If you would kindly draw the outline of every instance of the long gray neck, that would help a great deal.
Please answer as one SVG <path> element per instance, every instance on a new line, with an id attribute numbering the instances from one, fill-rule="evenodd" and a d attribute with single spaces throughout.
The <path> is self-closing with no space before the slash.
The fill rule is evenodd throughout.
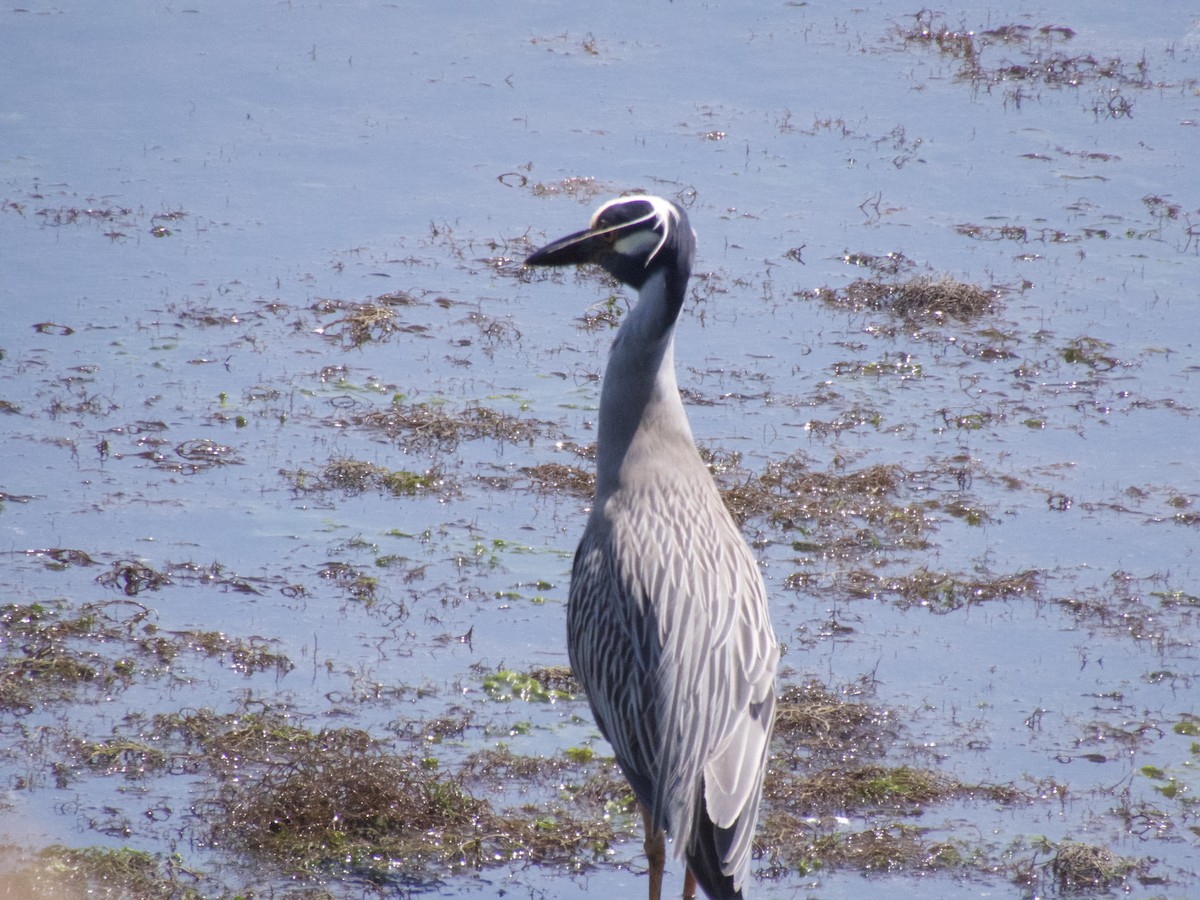
<path id="1" fill-rule="evenodd" d="M 674 331 L 678 305 L 664 302 L 665 279 L 654 275 L 639 292 L 639 301 L 622 324 L 612 347 L 601 393 L 597 463 L 597 504 L 621 487 L 635 484 L 641 479 L 650 479 L 664 469 L 689 471 L 700 462 L 677 385 L 674 362 Z"/>

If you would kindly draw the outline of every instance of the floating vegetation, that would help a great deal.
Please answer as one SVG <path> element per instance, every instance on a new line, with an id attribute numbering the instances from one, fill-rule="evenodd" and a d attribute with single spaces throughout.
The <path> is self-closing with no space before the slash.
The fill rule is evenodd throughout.
<path id="1" fill-rule="evenodd" d="M 231 780 L 224 785 L 215 801 L 225 816 L 211 831 L 211 842 L 223 846 L 235 840 L 272 859 L 283 871 L 310 872 L 333 868 L 386 877 L 501 865 L 517 860 L 578 866 L 602 857 L 615 837 L 612 826 L 597 814 L 577 819 L 561 805 L 535 813 L 531 810 L 498 811 L 489 800 L 472 794 L 463 783 L 467 777 L 479 778 L 485 765 L 477 755 L 460 776 L 444 774 L 421 757 L 389 755 L 356 733 L 320 732 L 314 741 L 277 751 L 256 777 Z M 508 778 L 539 778 L 546 765 L 516 766 L 515 757 L 505 756 Z M 493 758 L 485 766 L 493 769 L 500 764 Z"/>
<path id="2" fill-rule="evenodd" d="M 770 513 L 773 521 L 782 522 L 789 515 L 798 518 L 828 520 L 854 510 L 847 508 L 847 499 L 881 498 L 895 494 L 906 475 L 900 466 L 878 465 L 847 473 L 814 472 L 809 469 L 807 461 L 799 457 L 792 458 L 770 463 L 755 485 L 765 493 L 746 494 L 743 509 L 748 514 Z"/>
<path id="3" fill-rule="evenodd" d="M 783 757 L 795 765 L 800 752 L 846 762 L 866 756 L 877 756 L 896 736 L 899 726 L 894 712 L 876 708 L 866 703 L 852 701 L 817 682 L 812 681 L 799 685 L 785 685 L 779 693 L 776 712 L 775 733 Z"/>
<path id="4" fill-rule="evenodd" d="M 840 412 L 837 417 L 831 420 L 810 419 L 805 425 L 805 431 L 819 438 L 838 437 L 842 432 L 854 429 L 864 425 L 869 425 L 877 429 L 884 423 L 884 414 L 879 410 L 871 408 L 852 407 Z"/>
<path id="5" fill-rule="evenodd" d="M 185 462 L 182 464 L 175 461 L 163 460 L 158 462 L 160 468 L 193 473 L 219 465 L 240 464 L 241 460 L 235 450 L 210 439 L 197 439 L 180 443 L 173 449 L 177 456 Z"/>
<path id="6" fill-rule="evenodd" d="M 28 556 L 43 558 L 47 560 L 47 568 L 61 570 L 76 566 L 89 566 L 97 564 L 85 551 L 71 548 L 45 548 L 25 551 Z"/>
<path id="7" fill-rule="evenodd" d="M 199 900 L 213 896 L 214 887 L 207 878 L 183 865 L 176 853 L 166 858 L 153 854 L 128 848 L 85 847 L 72 849 L 56 843 L 31 855 L 16 853 L 13 848 L 0 848 L 0 864 L 4 869 L 3 896 L 28 900 L 62 900 L 75 897 L 118 898 L 138 898 L 142 900 Z"/>
<path id="8" fill-rule="evenodd" d="M 101 457 L 107 457 L 110 453 L 114 459 L 136 458 L 146 460 L 155 468 L 168 473 L 192 475 L 225 465 L 242 465 L 244 460 L 233 447 L 206 438 L 189 440 L 178 443 L 173 449 L 173 455 L 169 455 L 165 449 L 168 443 L 167 439 L 155 436 L 159 432 L 168 430 L 164 422 L 139 422 L 132 425 L 118 427 L 110 430 L 110 434 L 126 434 L 135 436 L 136 452 L 112 452 L 107 437 L 98 447 Z"/>
<path id="9" fill-rule="evenodd" d="M 155 611 L 137 601 L 118 600 L 72 607 L 62 602 L 0 606 L 0 645 L 10 648 L 0 658 L 0 709 L 25 712 L 48 704 L 78 700 L 80 693 L 90 689 L 112 691 L 123 689 L 138 675 L 161 673 L 181 654 L 191 653 L 226 661 L 230 669 L 246 675 L 268 670 L 282 674 L 294 668 L 289 658 L 270 649 L 274 641 L 261 638 L 239 639 L 217 632 L 188 631 L 164 632 L 157 627 Z"/>
<path id="10" fill-rule="evenodd" d="M 484 676 L 482 687 L 491 699 L 499 701 L 521 700 L 527 702 L 550 702 L 573 699 L 572 694 L 554 687 L 548 687 L 531 674 L 502 669 Z"/>
<path id="11" fill-rule="evenodd" d="M 798 778 L 781 778 L 771 785 L 768 796 L 774 801 L 786 798 L 789 807 L 822 814 L 840 813 L 845 814 L 884 810 L 892 813 L 915 814 L 923 807 L 953 798 L 978 797 L 1010 803 L 1020 798 L 1020 793 L 1012 788 L 992 785 L 965 785 L 941 773 L 907 766 L 890 767 L 868 764 L 856 766 L 838 766 Z"/>
<path id="12" fill-rule="evenodd" d="M 801 531 L 808 537 L 802 549 L 837 556 L 905 547 L 924 547 L 923 535 L 930 525 L 921 506 L 905 506 L 892 501 L 909 475 L 899 466 L 877 465 L 845 473 L 812 472 L 804 459 L 794 457 L 769 464 L 764 473 L 755 479 L 721 491 L 727 506 L 739 521 L 764 515 L 768 523 L 785 531 Z"/>
<path id="13" fill-rule="evenodd" d="M 915 267 L 916 263 L 900 251 L 895 251 L 882 255 L 878 255 L 862 252 L 847 252 L 843 254 L 842 259 L 846 264 L 861 268 L 866 268 L 881 276 L 895 277 Z"/>
<path id="14" fill-rule="evenodd" d="M 365 732 L 347 728 L 328 733 L 310 731 L 295 714 L 285 706 L 259 710 L 254 703 L 243 703 L 237 711 L 220 714 L 209 708 L 189 709 L 173 713 L 156 713 L 143 731 L 146 738 L 162 743 L 175 739 L 182 742 L 181 752 L 193 763 L 223 777 L 230 777 L 282 754 L 294 754 L 304 748 L 352 745 L 365 748 L 376 746 Z"/>
<path id="15" fill-rule="evenodd" d="M 182 649 L 194 649 L 209 657 L 227 659 L 232 670 L 248 675 L 263 671 L 274 671 L 280 675 L 285 674 L 295 668 L 295 664 L 286 656 L 269 648 L 278 641 L 254 636 L 247 638 L 234 638 L 218 631 L 185 630 L 169 633 L 175 644 L 175 653 Z"/>
<path id="16" fill-rule="evenodd" d="M 1144 869 L 1144 865 L 1138 861 L 1120 856 L 1105 847 L 1074 841 L 1062 841 L 1055 847 L 1053 857 L 1045 866 L 1058 889 L 1067 894 L 1090 893 L 1097 890 L 1108 891 L 1124 883 L 1134 872 Z"/>
<path id="17" fill-rule="evenodd" d="M 251 322 L 262 320 L 265 316 L 266 310 L 260 309 L 248 312 L 219 308 L 213 305 L 197 302 L 189 298 L 178 304 L 168 305 L 168 310 L 172 312 L 181 323 L 203 327 L 243 326 Z"/>
<path id="18" fill-rule="evenodd" d="M 960 839 L 932 837 L 934 829 L 895 821 L 895 817 L 921 817 L 937 804 L 981 800 L 1006 806 L 1031 802 L 1032 797 L 1008 785 L 964 783 L 942 772 L 909 765 L 892 766 L 862 761 L 862 757 L 883 756 L 895 744 L 901 728 L 896 713 L 856 700 L 874 686 L 864 680 L 835 693 L 816 682 L 782 686 L 777 714 L 775 756 L 764 787 L 766 815 L 759 837 L 764 859 L 770 860 L 764 875 L 844 868 L 866 871 L 926 871 L 961 868 L 983 872 L 997 868 L 980 847 Z M 864 830 L 847 830 L 854 819 L 870 825 Z"/>
<path id="19" fill-rule="evenodd" d="M 592 331 L 602 329 L 613 329 L 619 327 L 621 319 L 627 308 L 622 297 L 615 294 L 610 296 L 605 300 L 591 306 L 585 311 L 581 319 L 582 327 L 585 331 Z"/>
<path id="20" fill-rule="evenodd" d="M 117 411 L 119 407 L 111 398 L 88 390 L 85 383 L 66 382 L 67 395 L 63 397 L 54 397 L 47 405 L 46 412 L 53 420 L 68 416 L 90 416 L 105 417 Z"/>
<path id="21" fill-rule="evenodd" d="M 1003 599 L 1034 598 L 1038 596 L 1039 574 L 1032 570 L 1005 575 L 981 575 L 967 576 L 944 572 L 935 572 L 921 567 L 905 575 L 891 576 L 859 569 L 847 572 L 840 586 L 849 597 L 884 599 L 891 596 L 901 608 L 926 607 L 938 612 L 948 612 L 973 604 Z"/>
<path id="22" fill-rule="evenodd" d="M 50 322 L 40 322 L 35 324 L 31 327 L 39 334 L 67 337 L 75 333 L 75 329 L 69 326 Z"/>
<path id="23" fill-rule="evenodd" d="M 106 681 L 112 676 L 102 673 L 97 660 L 89 655 L 80 655 L 59 647 L 41 648 L 36 655 L 26 654 L 22 656 L 7 653 L 0 661 L 3 665 L 3 671 L 0 675 L 0 709 L 27 713 L 47 704 L 73 700 L 81 685 Z"/>
<path id="24" fill-rule="evenodd" d="M 583 766 L 595 760 L 590 748 L 569 748 L 559 755 L 550 757 L 524 755 L 516 753 L 504 745 L 473 752 L 464 762 L 460 772 L 464 782 L 495 791 L 517 782 L 527 787 L 536 784 L 562 784 L 567 781 L 574 781 L 583 770 Z"/>
<path id="25" fill-rule="evenodd" d="M 368 343 L 383 342 L 396 334 L 424 335 L 430 329 L 424 324 L 403 322 L 398 318 L 397 309 L 417 305 L 420 301 L 402 290 L 381 295 L 368 302 L 359 302 L 329 299 L 321 300 L 312 307 L 318 315 L 340 314 L 340 318 L 327 322 L 318 329 L 318 333 L 340 341 L 347 347 L 360 347 Z"/>
<path id="26" fill-rule="evenodd" d="M 932 872 L 970 868 L 971 848 L 967 842 L 959 840 L 935 840 L 927 837 L 927 830 L 913 825 L 890 823 L 862 831 L 818 836 L 804 856 L 817 859 L 828 869 L 852 869 L 870 873 L 907 872 Z"/>
<path id="27" fill-rule="evenodd" d="M 119 588 L 126 596 L 133 597 L 147 590 L 156 591 L 171 583 L 169 575 L 163 572 L 158 571 L 139 561 L 133 560 L 117 560 L 112 563 L 109 571 L 97 577 L 96 582 L 107 588 Z"/>
<path id="28" fill-rule="evenodd" d="M 92 207 L 61 206 L 56 208 L 39 208 L 35 213 L 46 226 L 60 227 L 85 223 L 105 223 L 126 219 L 132 215 L 132 209 L 116 206 Z"/>
<path id="29" fill-rule="evenodd" d="M 528 675 L 549 690 L 577 696 L 583 696 L 583 688 L 574 676 L 570 667 L 566 665 L 556 665 L 554 666 L 537 666 L 530 669 Z"/>
<path id="30" fill-rule="evenodd" d="M 1200 207 L 1189 209 L 1160 195 L 1151 194 L 1143 197 L 1141 201 L 1155 223 L 1155 227 L 1140 233 L 1131 229 L 1126 231 L 1126 237 L 1145 237 L 1164 239 L 1172 232 L 1178 231 L 1177 246 L 1178 252 L 1188 252 L 1200 246 Z"/>
<path id="31" fill-rule="evenodd" d="M 1078 234 L 1061 229 L 1045 226 L 1034 228 L 1013 224 L 985 226 L 969 223 L 955 225 L 955 232 L 972 240 L 989 241 L 1011 241 L 1022 244 L 1033 242 L 1056 244 L 1070 244 L 1077 243 L 1086 238 L 1106 237 L 1107 235 L 1085 229 Z"/>
<path id="32" fill-rule="evenodd" d="M 952 320 L 968 321 L 995 310 L 1001 293 L 997 288 L 983 288 L 944 276 L 939 278 L 918 277 L 899 284 L 882 281 L 856 280 L 843 289 L 821 288 L 814 292 L 815 298 L 828 305 L 853 311 L 877 311 L 889 312 L 911 322 Z"/>
<path id="33" fill-rule="evenodd" d="M 846 376 L 871 377 L 897 376 L 903 381 L 920 378 L 924 372 L 920 363 L 915 362 L 913 357 L 907 353 L 899 353 L 892 357 L 885 357 L 878 361 L 843 361 L 834 363 L 832 369 L 835 376 L 842 377 Z"/>
<path id="34" fill-rule="evenodd" d="M 561 492 L 578 497 L 589 498 L 595 493 L 595 477 L 592 472 L 579 467 L 556 463 L 543 463 L 535 466 L 523 468 L 522 473 L 527 476 L 533 489 L 539 492 Z"/>
<path id="35" fill-rule="evenodd" d="M 1060 355 L 1064 362 L 1075 365 L 1083 365 L 1095 371 L 1108 371 L 1122 364 L 1120 360 L 1110 354 L 1114 345 L 1099 339 L 1085 336 L 1070 340 L 1066 346 L 1060 349 Z"/>
<path id="36" fill-rule="evenodd" d="M 1157 646 L 1170 642 L 1179 626 L 1178 622 L 1173 624 L 1166 614 L 1171 611 L 1190 619 L 1190 611 L 1195 608 L 1191 602 L 1175 603 L 1170 598 L 1185 598 L 1189 595 L 1173 591 L 1152 591 L 1143 579 L 1133 579 L 1128 573 L 1119 571 L 1112 574 L 1104 585 L 1053 598 L 1054 604 L 1065 610 L 1079 622 L 1114 635 L 1124 635 L 1136 641 L 1148 641 Z"/>
<path id="37" fill-rule="evenodd" d="M 515 344 L 521 339 L 521 332 L 509 318 L 500 319 L 478 311 L 473 311 L 467 316 L 465 321 L 475 327 L 484 342 L 485 354 L 493 356 L 497 346 Z"/>
<path id="38" fill-rule="evenodd" d="M 765 855 L 783 863 L 787 870 L 811 871 L 817 869 L 851 868 L 869 872 L 926 871 L 961 868 L 986 870 L 991 866 L 976 847 L 963 840 L 930 838 L 933 829 L 891 820 L 893 816 L 920 816 L 931 806 L 953 800 L 983 799 L 1007 805 L 1028 800 L 1020 792 L 1005 786 L 964 784 L 938 772 L 906 766 L 863 765 L 825 769 L 805 777 L 770 771 L 763 791 L 769 808 L 759 836 Z M 851 815 L 875 821 L 873 826 L 861 831 L 843 831 Z"/>
<path id="39" fill-rule="evenodd" d="M 1091 108 L 1098 118 L 1125 119 L 1133 114 L 1133 102 L 1120 93 L 1121 89 L 1157 89 L 1182 86 L 1151 78 L 1149 63 L 1145 55 L 1130 63 L 1117 57 L 1099 57 L 1089 52 L 1068 52 L 1065 48 L 1076 36 L 1074 29 L 1059 25 L 1030 26 L 1023 24 L 1008 24 L 976 32 L 951 28 L 943 13 L 923 9 L 912 16 L 913 24 L 897 28 L 896 34 L 902 46 L 926 48 L 957 62 L 956 79 L 971 84 L 973 88 L 989 92 L 998 85 L 1005 88 L 1005 101 L 1018 105 L 1031 97 L 1030 90 L 1039 88 L 1074 89 L 1090 86 L 1097 88 L 1097 98 Z M 1008 55 L 1014 52 L 1021 54 L 1023 61 L 1015 61 Z M 1188 79 L 1183 86 L 1194 84 L 1195 79 Z"/>
<path id="40" fill-rule="evenodd" d="M 613 188 L 589 176 L 572 176 L 555 183 L 548 183 L 536 182 L 528 185 L 530 192 L 537 197 L 545 197 L 568 196 L 582 203 L 590 203 L 602 194 L 608 194 Z"/>
<path id="41" fill-rule="evenodd" d="M 367 574 L 359 568 L 343 562 L 333 561 L 325 564 L 319 571 L 319 577 L 334 583 L 346 591 L 351 600 L 370 606 L 376 602 L 380 582 L 378 578 Z"/>
<path id="42" fill-rule="evenodd" d="M 418 759 L 389 756 L 372 747 L 359 732 L 323 732 L 308 744 L 279 749 L 279 758 L 266 764 L 260 776 L 226 784 L 219 799 L 226 812 L 225 821 L 213 829 L 212 842 L 219 845 L 236 837 L 252 849 L 276 857 L 280 862 L 303 870 L 348 858 L 369 866 L 374 858 L 386 867 L 399 862 L 415 870 L 432 859 L 448 862 L 463 861 L 463 836 L 476 845 L 472 857 L 477 865 L 483 859 L 474 824 L 487 809 L 486 802 L 469 796 L 457 781 L 429 771 Z"/>
<path id="43" fill-rule="evenodd" d="M 458 485 L 438 466 L 421 473 L 404 470 L 393 470 L 368 462 L 349 459 L 332 459 L 318 474 L 302 469 L 293 471 L 281 470 L 280 474 L 289 482 L 295 491 L 303 493 L 315 493 L 338 491 L 354 494 L 375 490 L 395 496 L 414 496 L 437 495 L 446 497 L 458 494 Z"/>
<path id="44" fill-rule="evenodd" d="M 128 778 L 136 778 L 160 771 L 168 764 L 168 758 L 162 749 L 146 742 L 121 738 L 113 738 L 96 741 L 74 739 L 67 741 L 67 757 L 92 770 L 106 774 L 121 774 Z"/>
<path id="45" fill-rule="evenodd" d="M 391 439 L 399 441 L 410 451 L 429 449 L 452 450 L 463 440 L 489 439 L 504 443 L 529 442 L 546 431 L 548 423 L 522 418 L 480 405 L 472 405 L 456 412 L 446 410 L 439 405 L 422 403 L 412 404 L 396 401 L 389 409 L 352 416 L 347 420 L 352 424 L 383 433 Z"/>
<path id="46" fill-rule="evenodd" d="M 43 227 L 60 228 L 91 225 L 101 229 L 100 234 L 114 242 L 128 238 L 130 233 L 143 230 L 155 237 L 171 236 L 172 232 L 170 225 L 188 218 L 190 214 L 181 209 L 168 210 L 152 213 L 143 208 L 126 207 L 107 198 L 88 197 L 81 206 L 77 201 L 37 207 L 32 214 Z M 31 202 L 2 199 L 0 203 L 0 213 L 11 212 L 24 217 Z M 36 190 L 28 195 L 28 201 L 44 201 L 48 198 L 46 194 Z M 62 191 L 57 195 L 64 198 L 75 196 L 72 192 Z"/>

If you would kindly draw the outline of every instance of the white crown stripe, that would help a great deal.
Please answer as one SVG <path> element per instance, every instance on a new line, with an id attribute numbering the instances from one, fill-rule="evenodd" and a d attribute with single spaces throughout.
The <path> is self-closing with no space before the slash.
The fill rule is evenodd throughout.
<path id="1" fill-rule="evenodd" d="M 679 221 L 679 215 L 673 204 L 663 198 L 652 195 L 633 195 L 612 200 L 604 204 L 593 214 L 590 224 L 593 228 L 604 212 L 613 206 L 633 202 L 644 202 L 650 205 L 652 211 L 637 219 L 594 232 L 598 235 L 624 229 L 647 222 L 654 221 L 656 230 L 661 230 L 661 236 L 653 251 L 648 255 L 645 265 L 649 264 L 666 243 L 674 226 Z"/>

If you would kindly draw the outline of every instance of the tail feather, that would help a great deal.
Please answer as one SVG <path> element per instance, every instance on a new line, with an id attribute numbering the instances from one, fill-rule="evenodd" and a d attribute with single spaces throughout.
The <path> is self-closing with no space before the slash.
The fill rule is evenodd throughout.
<path id="1" fill-rule="evenodd" d="M 693 836 L 686 849 L 687 864 L 702 889 L 711 900 L 743 900 L 743 891 L 735 886 L 734 876 L 723 872 L 723 860 L 728 859 L 736 834 L 736 821 L 733 827 L 723 828 L 716 825 L 709 816 L 705 807 L 703 783 L 700 790 L 696 792 L 697 804 L 694 813 L 694 827 Z"/>

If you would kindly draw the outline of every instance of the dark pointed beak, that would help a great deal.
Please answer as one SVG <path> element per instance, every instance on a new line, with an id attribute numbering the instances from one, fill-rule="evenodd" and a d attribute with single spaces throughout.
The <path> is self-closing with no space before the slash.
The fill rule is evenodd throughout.
<path id="1" fill-rule="evenodd" d="M 598 232 L 588 229 L 559 239 L 536 251 L 525 260 L 526 266 L 556 266 L 575 265 L 597 261 L 601 254 L 611 246 L 615 236 L 612 229 L 606 229 Z"/>

